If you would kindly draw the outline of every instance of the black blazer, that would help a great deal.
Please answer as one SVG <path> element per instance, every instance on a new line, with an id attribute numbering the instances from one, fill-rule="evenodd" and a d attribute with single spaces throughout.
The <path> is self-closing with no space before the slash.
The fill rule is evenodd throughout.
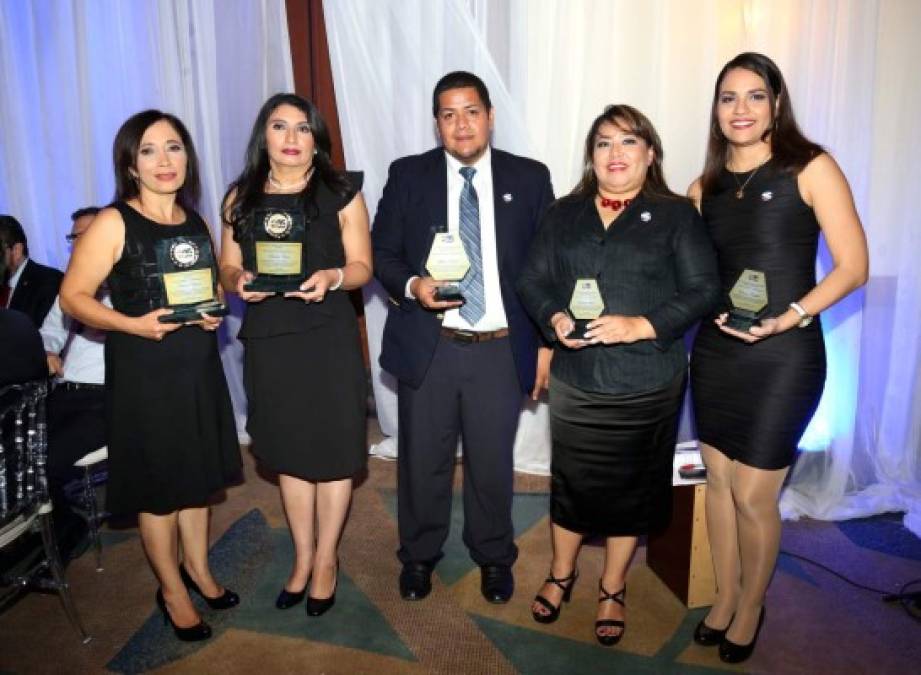
<path id="1" fill-rule="evenodd" d="M 12 384 L 18 384 L 43 378 L 48 376 L 46 356 L 41 336 L 29 318 L 23 313 L 7 309 L 0 309 L 0 387 Z"/>
<path id="2" fill-rule="evenodd" d="M 373 224 L 374 267 L 376 276 L 389 294 L 391 304 L 385 326 L 380 365 L 400 380 L 416 388 L 422 383 L 437 345 L 443 314 L 427 310 L 415 301 L 405 299 L 405 286 L 411 276 L 425 276 L 424 266 L 435 232 L 446 228 L 448 220 L 447 187 L 447 166 L 444 150 L 440 147 L 419 155 L 401 158 L 391 164 L 388 177 Z M 501 293 L 510 333 L 511 345 L 522 391 L 530 391 L 533 386 L 539 337 L 516 292 L 515 285 L 543 212 L 554 198 L 548 169 L 540 162 L 491 149 L 497 253 Z"/>
<path id="3" fill-rule="evenodd" d="M 29 259 L 26 263 L 9 303 L 9 309 L 17 310 L 30 317 L 37 329 L 41 326 L 58 293 L 63 274 L 58 270 L 35 262 Z"/>

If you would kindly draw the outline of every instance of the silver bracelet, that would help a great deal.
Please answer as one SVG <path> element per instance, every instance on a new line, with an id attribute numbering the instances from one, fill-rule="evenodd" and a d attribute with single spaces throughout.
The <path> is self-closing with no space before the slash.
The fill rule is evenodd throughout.
<path id="1" fill-rule="evenodd" d="M 329 287 L 328 291 L 335 291 L 339 289 L 342 285 L 344 280 L 344 272 L 342 268 L 335 268 L 339 275 L 337 282 Z"/>

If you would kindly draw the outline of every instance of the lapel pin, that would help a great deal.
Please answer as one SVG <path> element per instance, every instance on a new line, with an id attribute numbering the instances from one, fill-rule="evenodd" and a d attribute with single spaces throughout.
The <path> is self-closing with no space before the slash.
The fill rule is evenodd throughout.
<path id="1" fill-rule="evenodd" d="M 771 200 L 773 197 L 773 193 L 770 191 L 766 191 L 761 194 L 761 199 L 766 202 Z"/>
<path id="2" fill-rule="evenodd" d="M 642 221 L 647 223 L 651 221 L 652 217 L 651 213 L 648 211 L 643 211 L 640 215 L 640 217 Z"/>
<path id="3" fill-rule="evenodd" d="M 504 202 L 509 203 L 513 201 L 513 197 L 511 193 L 506 193 L 502 195 L 502 198 Z"/>

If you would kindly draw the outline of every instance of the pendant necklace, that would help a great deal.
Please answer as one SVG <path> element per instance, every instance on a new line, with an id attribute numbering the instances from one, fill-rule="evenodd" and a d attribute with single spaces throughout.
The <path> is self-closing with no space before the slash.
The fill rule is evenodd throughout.
<path id="1" fill-rule="evenodd" d="M 744 192 L 745 188 L 752 179 L 759 169 L 767 163 L 771 157 L 770 153 L 763 161 L 756 166 L 745 180 L 744 182 L 740 183 L 738 177 L 735 172 L 730 171 L 731 174 L 738 188 L 734 196 L 739 200 L 744 199 Z"/>

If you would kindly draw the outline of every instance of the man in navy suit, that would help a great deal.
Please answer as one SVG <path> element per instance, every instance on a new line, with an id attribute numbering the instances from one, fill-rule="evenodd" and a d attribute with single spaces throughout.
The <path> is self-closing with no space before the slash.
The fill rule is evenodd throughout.
<path id="1" fill-rule="evenodd" d="M 542 213 L 553 199 L 549 171 L 541 163 L 489 148 L 494 113 L 486 87 L 478 77 L 468 72 L 451 72 L 438 81 L 433 93 L 433 112 L 442 147 L 393 162 L 373 225 L 375 274 L 388 292 L 391 304 L 383 336 L 381 366 L 398 379 L 398 515 L 402 569 L 399 582 L 402 598 L 419 601 L 431 591 L 431 571 L 440 558 L 449 527 L 453 476 L 458 434 L 463 438 L 464 541 L 473 560 L 481 567 L 481 591 L 489 602 L 508 602 L 515 588 L 511 568 L 517 557 L 511 514 L 513 482 L 513 446 L 523 393 L 537 391 L 539 336 L 516 295 L 515 285 Z M 461 239 L 471 266 L 460 286 L 464 301 L 440 300 L 435 292 L 444 282 L 435 281 L 425 266 L 434 240 L 442 233 Z M 545 382 L 550 361 L 542 353 L 538 382 Z"/>
<path id="2" fill-rule="evenodd" d="M 41 326 L 57 295 L 63 274 L 58 270 L 38 263 L 30 259 L 27 240 L 23 228 L 14 217 L 7 215 L 0 215 L 0 239 L 5 249 L 5 261 L 8 272 L 6 277 L 0 278 L 0 306 L 19 311 L 29 316 L 37 329 Z"/>

